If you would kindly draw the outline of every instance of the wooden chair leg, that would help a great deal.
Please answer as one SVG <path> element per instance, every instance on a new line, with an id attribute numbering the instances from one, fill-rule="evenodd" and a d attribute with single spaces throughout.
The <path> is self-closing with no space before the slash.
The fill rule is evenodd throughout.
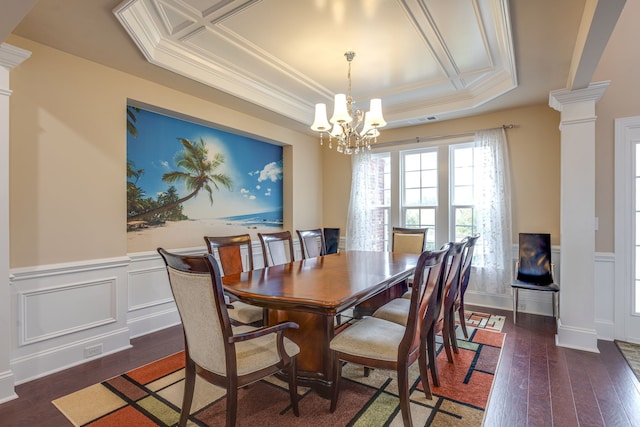
<path id="1" fill-rule="evenodd" d="M 513 321 L 515 325 L 517 321 L 516 319 L 517 317 L 518 299 L 518 288 L 513 288 Z"/>
<path id="2" fill-rule="evenodd" d="M 336 408 L 339 395 L 340 380 L 341 376 L 342 366 L 341 362 L 336 354 L 334 354 L 333 357 L 334 378 L 332 388 L 333 386 L 331 399 L 330 412 L 334 413 Z"/>
<path id="3" fill-rule="evenodd" d="M 438 373 L 437 368 L 436 356 L 435 349 L 435 332 L 433 326 L 429 330 L 427 334 L 427 348 L 429 363 L 433 384 L 438 387 L 440 386 Z"/>
<path id="4" fill-rule="evenodd" d="M 451 312 L 448 319 L 449 335 L 451 342 L 450 340 L 453 350 L 453 352 L 457 354 L 459 353 L 457 342 L 457 336 L 455 330 L 455 312 L 453 307 L 452 306 L 451 311 Z"/>
<path id="5" fill-rule="evenodd" d="M 227 384 L 226 421 L 226 427 L 233 427 L 236 425 L 237 409 L 237 396 L 238 390 L 236 381 L 231 381 Z"/>
<path id="6" fill-rule="evenodd" d="M 419 356 L 418 361 L 420 372 L 420 377 L 422 385 L 424 390 L 425 396 L 428 400 L 432 400 L 432 394 L 430 388 L 428 377 L 428 372 L 427 368 L 428 364 L 427 348 L 426 343 L 421 344 L 420 352 Z"/>
<path id="7" fill-rule="evenodd" d="M 291 403 L 294 415 L 299 418 L 298 394 L 297 391 L 297 379 L 296 358 L 294 355 L 291 359 L 289 369 L 289 379 L 288 383 Z"/>
<path id="8" fill-rule="evenodd" d="M 364 377 L 369 377 L 371 369 L 371 368 L 365 366 L 364 369 Z"/>
<path id="9" fill-rule="evenodd" d="M 408 366 L 400 366 L 397 373 L 398 379 L 398 388 L 401 411 L 405 427 L 412 427 L 412 420 L 410 411 L 409 392 L 408 370 Z"/>
<path id="10" fill-rule="evenodd" d="M 453 360 L 451 348 L 451 344 L 450 329 L 448 326 L 448 314 L 445 313 L 444 320 L 444 324 L 442 328 L 443 343 L 447 357 L 448 363 L 453 363 Z"/>
<path id="11" fill-rule="evenodd" d="M 466 322 L 464 308 L 464 301 L 462 296 L 461 296 L 459 309 L 458 312 L 463 333 L 466 340 L 468 340 L 469 339 Z"/>
<path id="12" fill-rule="evenodd" d="M 190 412 L 191 407 L 193 399 L 196 379 L 195 366 L 194 362 L 188 358 L 185 362 L 185 380 L 183 396 L 183 400 L 179 422 L 178 426 L 182 427 L 186 426 Z"/>

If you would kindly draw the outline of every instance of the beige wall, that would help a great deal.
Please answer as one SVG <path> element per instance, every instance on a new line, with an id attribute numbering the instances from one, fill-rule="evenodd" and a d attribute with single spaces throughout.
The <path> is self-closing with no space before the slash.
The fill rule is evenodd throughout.
<path id="1" fill-rule="evenodd" d="M 507 130 L 508 145 L 510 154 L 512 183 L 513 241 L 517 242 L 517 232 L 549 232 L 552 236 L 552 244 L 560 245 L 560 150 L 559 113 L 545 105 L 537 105 L 460 119 L 407 128 L 383 130 L 381 142 L 451 134 L 501 126 L 505 124 L 515 124 L 516 128 Z M 346 231 L 346 219 L 349 194 L 351 166 L 349 158 L 324 147 L 323 157 L 324 181 L 324 223 L 342 227 Z"/>
<path id="2" fill-rule="evenodd" d="M 596 215 L 599 219 L 599 229 L 596 233 L 596 250 L 602 252 L 614 252 L 614 119 L 640 115 L 640 51 L 636 44 L 638 36 L 638 18 L 640 14 L 640 2 L 629 0 L 625 6 L 592 79 L 595 82 L 611 80 L 610 85 L 601 99 L 596 105 L 596 211 Z"/>
<path id="3" fill-rule="evenodd" d="M 126 219 L 126 106 L 128 98 L 249 133 L 263 139 L 285 143 L 285 228 L 292 229 L 298 227 L 322 224 L 321 207 L 322 182 L 320 178 L 319 149 L 313 138 L 170 89 L 12 35 L 6 43 L 31 51 L 32 57 L 12 71 L 10 106 L 10 246 L 11 268 L 124 256 L 127 252 Z M 185 236 L 183 247 L 202 246 L 202 236 Z"/>

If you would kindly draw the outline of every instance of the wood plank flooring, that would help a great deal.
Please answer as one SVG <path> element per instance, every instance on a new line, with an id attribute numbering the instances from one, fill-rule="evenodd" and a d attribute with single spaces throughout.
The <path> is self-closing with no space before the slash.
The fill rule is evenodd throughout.
<path id="1" fill-rule="evenodd" d="M 613 426 L 640 426 L 640 384 L 613 342 L 598 341 L 599 354 L 555 347 L 555 323 L 553 318 L 524 314 L 518 314 L 518 325 L 513 324 L 511 312 L 479 307 L 468 307 L 479 311 L 505 315 L 507 319 L 503 330 L 508 334 L 486 414 L 485 426 Z M 70 426 L 70 422 L 50 403 L 54 399 L 178 351 L 183 348 L 181 327 L 174 327 L 132 340 L 132 348 L 16 387 L 18 399 L 0 405 L 0 426 L 23 427 L 45 426 L 49 427 Z"/>

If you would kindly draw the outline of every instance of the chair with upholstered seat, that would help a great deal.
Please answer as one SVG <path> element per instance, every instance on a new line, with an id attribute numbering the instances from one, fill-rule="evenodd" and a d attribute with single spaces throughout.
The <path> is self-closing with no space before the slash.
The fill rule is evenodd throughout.
<path id="1" fill-rule="evenodd" d="M 520 289 L 546 292 L 552 293 L 553 316 L 557 319 L 557 296 L 560 290 L 559 286 L 554 279 L 554 267 L 551 257 L 551 239 L 550 234 L 542 233 L 519 233 L 519 254 L 518 261 L 516 265 L 516 280 L 511 285 L 513 292 L 513 317 L 514 323 L 516 323 L 518 302 L 518 292 Z"/>
<path id="2" fill-rule="evenodd" d="M 204 238 L 208 252 L 214 255 L 220 264 L 222 275 L 238 274 L 247 271 L 253 270 L 253 255 L 251 238 L 249 234 L 226 236 L 205 236 Z M 266 314 L 265 309 L 239 301 L 230 302 L 233 309 L 229 309 L 229 317 L 242 324 L 252 324 L 256 325 L 260 323 L 265 324 Z"/>
<path id="3" fill-rule="evenodd" d="M 302 255 L 302 259 L 312 258 L 326 255 L 326 245 L 323 230 L 319 228 L 318 229 L 300 230 L 296 230 L 300 243 Z"/>
<path id="4" fill-rule="evenodd" d="M 446 268 L 446 275 L 441 302 L 441 306 L 438 317 L 434 323 L 432 328 L 428 331 L 426 339 L 427 350 L 429 354 L 429 360 L 435 360 L 436 354 L 436 344 L 435 337 L 438 333 L 442 333 L 443 343 L 449 364 L 454 362 L 452 352 L 458 353 L 457 341 L 455 331 L 455 317 L 454 306 L 460 281 L 460 275 L 463 253 L 466 242 L 449 242 L 449 250 L 447 255 Z M 436 365 L 433 363 L 431 367 L 434 384 L 439 386 L 439 379 Z"/>
<path id="5" fill-rule="evenodd" d="M 281 231 L 283 232 L 263 233 L 257 233 L 260 240 L 263 254 L 264 267 L 285 264 L 294 261 L 294 253 L 293 240 L 290 231 Z"/>
<path id="6" fill-rule="evenodd" d="M 330 411 L 335 412 L 339 396 L 342 362 L 349 362 L 372 368 L 393 370 L 397 372 L 398 386 L 402 416 L 405 426 L 412 424 L 409 404 L 409 387 L 408 368 L 418 359 L 421 379 L 426 399 L 432 399 L 426 368 L 426 347 L 420 343 L 425 328 L 430 329 L 435 318 L 439 285 L 442 281 L 443 261 L 448 251 L 422 252 L 416 266 L 408 319 L 405 326 L 374 317 L 366 317 L 336 335 L 330 342 L 334 367 L 334 380 Z"/>
<path id="7" fill-rule="evenodd" d="M 421 254 L 425 250 L 428 228 L 414 228 L 392 227 L 392 243 L 391 250 L 392 252 Z"/>
<path id="8" fill-rule="evenodd" d="M 461 326 L 464 336 L 467 340 L 469 338 L 465 319 L 464 300 L 464 296 L 469 283 L 471 271 L 471 267 L 475 245 L 480 235 L 477 234 L 473 236 L 469 236 L 461 241 L 466 243 L 463 253 L 458 294 L 454 304 L 454 312 L 457 311 L 459 316 Z"/>
<path id="9" fill-rule="evenodd" d="M 196 375 L 215 385 L 225 388 L 227 401 L 226 416 L 226 426 L 234 426 L 238 409 L 237 389 L 279 372 L 287 372 L 291 404 L 294 415 L 299 416 L 297 386 L 296 357 L 300 349 L 295 343 L 284 336 L 285 330 L 299 327 L 295 322 L 284 322 L 270 327 L 258 328 L 246 325 L 237 327 L 232 326 L 227 312 L 219 267 L 213 255 L 187 256 L 170 253 L 159 247 L 159 252 L 166 264 L 170 285 L 183 327 L 185 343 L 185 384 L 179 426 L 186 426 L 193 399 Z"/>

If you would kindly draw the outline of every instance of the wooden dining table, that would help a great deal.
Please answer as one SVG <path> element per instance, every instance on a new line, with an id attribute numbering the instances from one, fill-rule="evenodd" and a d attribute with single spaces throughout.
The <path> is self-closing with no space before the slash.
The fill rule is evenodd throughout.
<path id="1" fill-rule="evenodd" d="M 242 301 L 268 309 L 268 321 L 270 325 L 285 321 L 295 321 L 300 328 L 287 330 L 286 335 L 300 346 L 300 352 L 297 359 L 298 379 L 300 385 L 311 387 L 324 397 L 329 397 L 334 379 L 329 345 L 336 332 L 335 315 L 388 292 L 399 286 L 404 287 L 408 278 L 413 274 L 419 255 L 415 254 L 365 251 L 343 251 L 339 253 L 223 276 L 224 289 Z"/>

